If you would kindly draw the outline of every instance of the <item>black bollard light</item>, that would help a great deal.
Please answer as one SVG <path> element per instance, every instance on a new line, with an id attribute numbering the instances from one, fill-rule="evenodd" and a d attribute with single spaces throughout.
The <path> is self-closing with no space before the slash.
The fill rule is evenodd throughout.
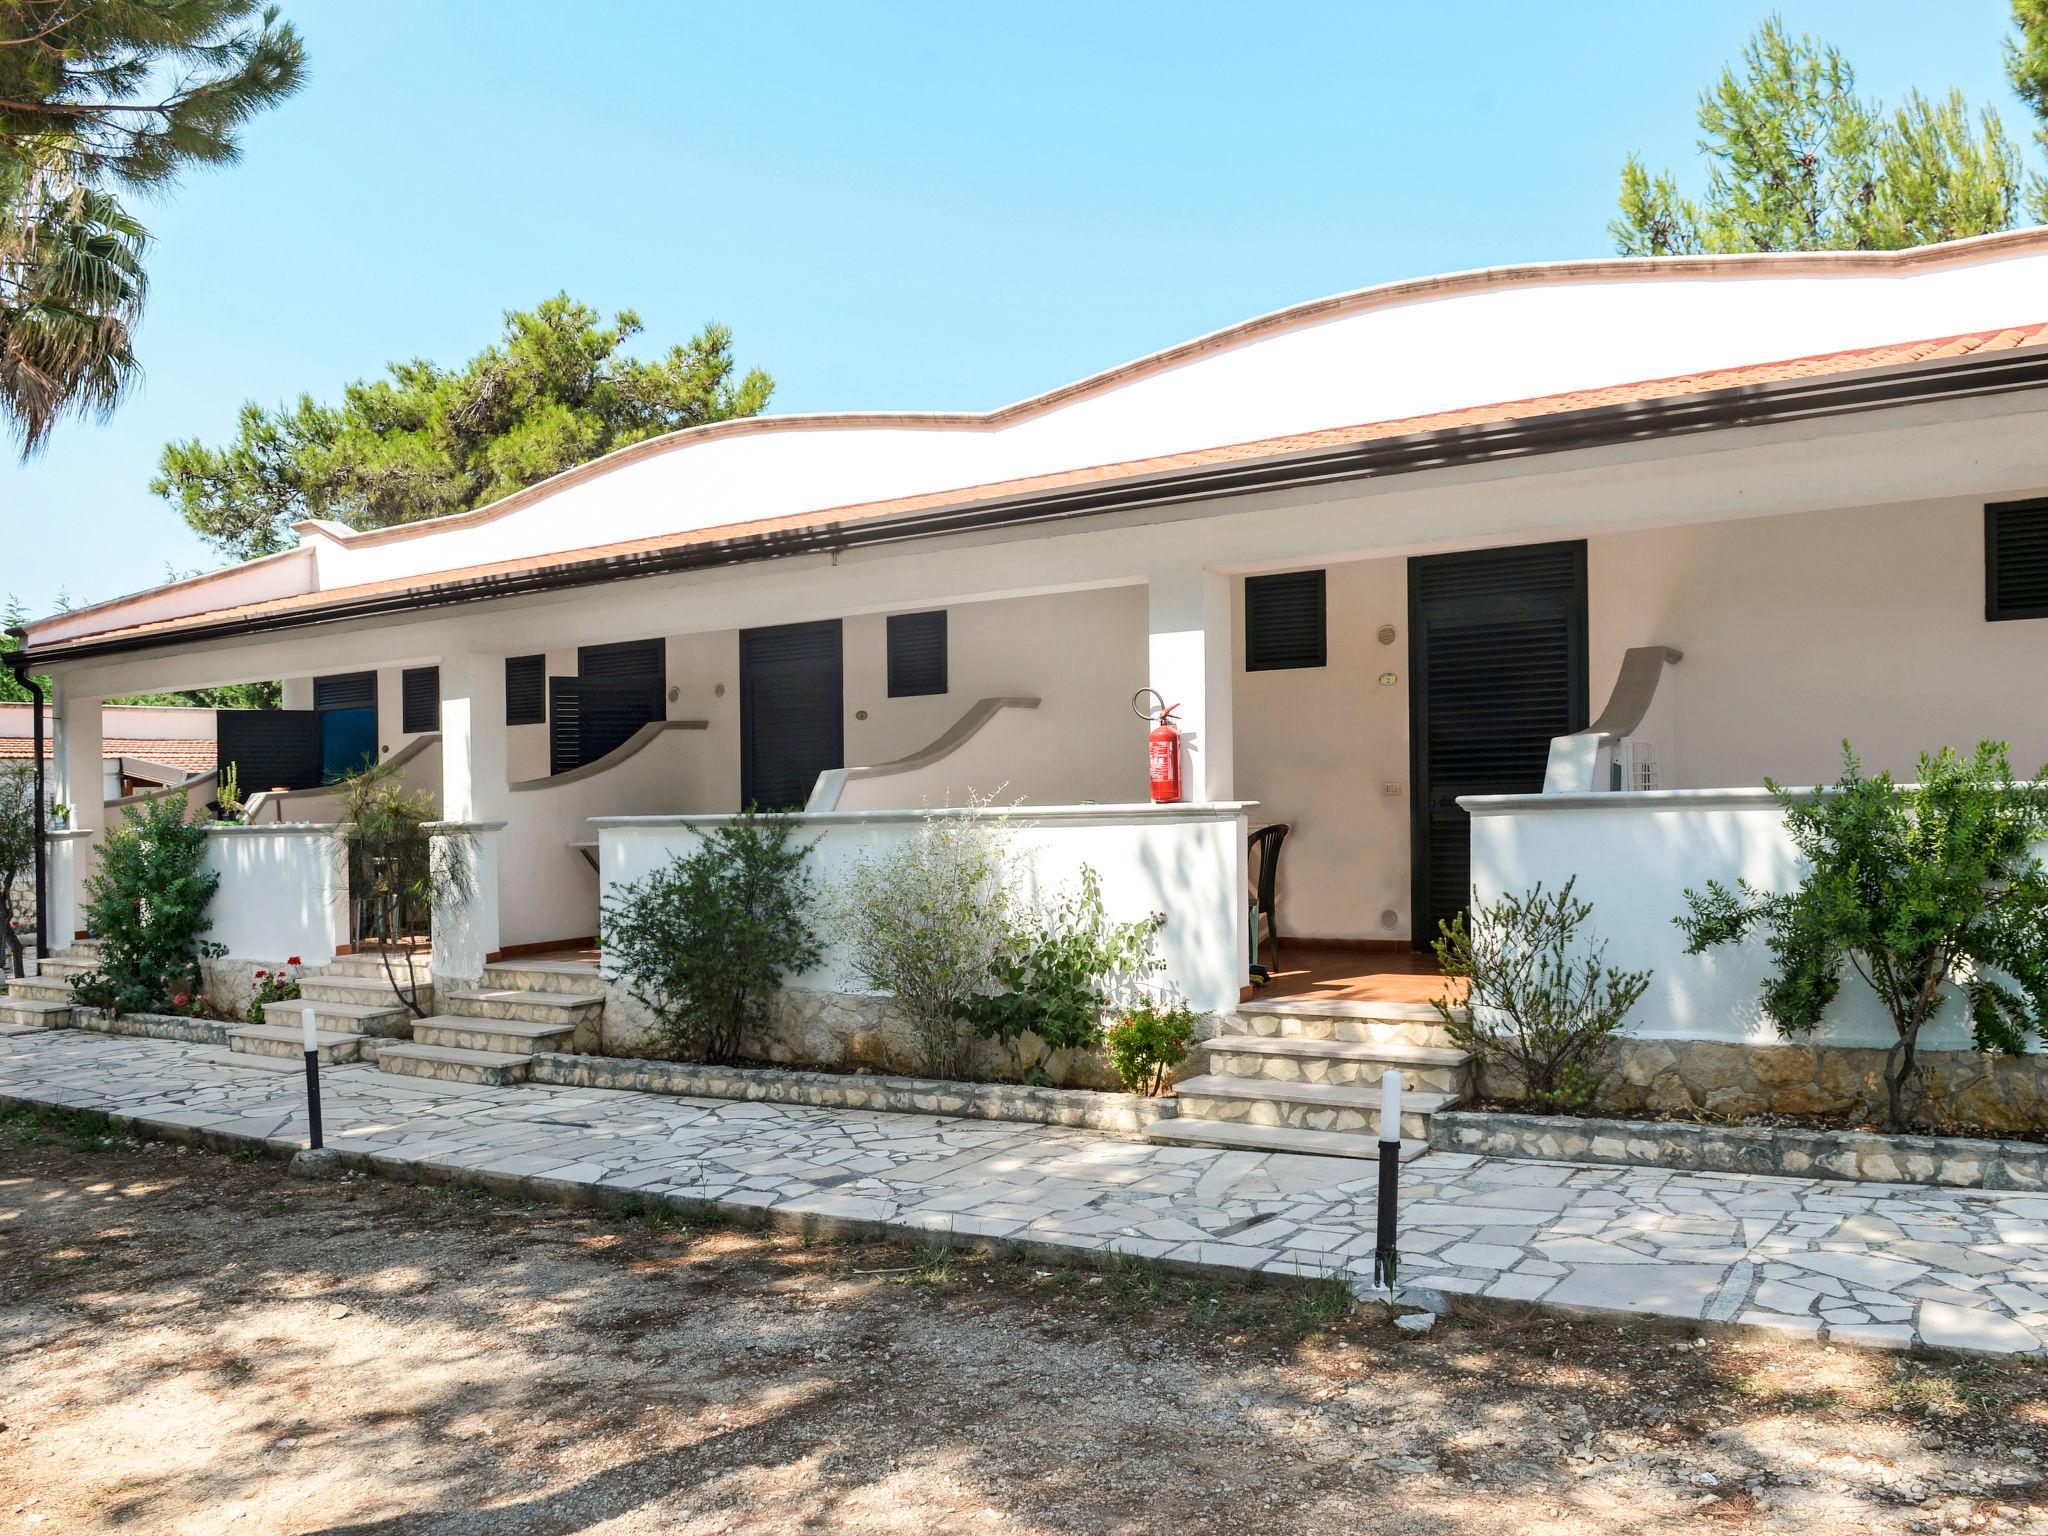
<path id="1" fill-rule="evenodd" d="M 1398 1265 L 1397 1236 L 1398 1208 L 1398 1181 L 1401 1147 L 1401 1110 L 1402 1076 L 1398 1069 L 1391 1069 L 1383 1074 L 1379 1129 L 1379 1167 L 1376 1239 L 1374 1254 L 1374 1284 L 1391 1294 L 1396 1286 Z"/>
<path id="2" fill-rule="evenodd" d="M 302 1010 L 303 1036 L 309 1121 L 309 1148 L 315 1151 L 322 1150 L 323 1142 L 318 1068 L 318 1047 L 315 1009 L 309 1005 Z"/>

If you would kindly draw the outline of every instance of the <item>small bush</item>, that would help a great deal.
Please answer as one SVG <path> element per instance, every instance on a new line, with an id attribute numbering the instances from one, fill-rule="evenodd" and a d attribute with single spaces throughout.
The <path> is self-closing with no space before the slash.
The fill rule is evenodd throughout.
<path id="1" fill-rule="evenodd" d="M 474 894 L 475 843 L 465 831 L 435 831 L 439 813 L 436 801 L 427 793 L 408 790 L 399 771 L 386 763 L 343 778 L 339 784 L 341 834 L 348 861 L 350 896 L 358 939 L 376 944 L 392 991 L 416 1018 L 426 1017 L 418 971 L 409 961 L 401 972 L 393 960 L 408 938 L 431 926 L 434 913 L 464 903 Z"/>
<path id="2" fill-rule="evenodd" d="M 708 832 L 698 847 L 645 879 L 625 886 L 604 906 L 602 946 L 608 968 L 625 989 L 652 1012 L 668 1046 L 681 1058 L 726 1063 L 736 1060 L 743 1042 L 766 1023 L 770 1004 L 786 975 L 814 966 L 821 952 L 809 915 L 817 893 L 808 865 L 809 846 L 793 843 L 789 819 L 748 812 Z"/>
<path id="3" fill-rule="evenodd" d="M 23 974 L 24 946 L 17 932 L 15 907 L 17 889 L 28 890 L 33 867 L 36 842 L 34 775 L 31 767 L 0 766 L 0 942 L 4 942 L 8 969 L 15 975 Z"/>
<path id="4" fill-rule="evenodd" d="M 118 1013 L 172 1011 L 173 999 L 201 997 L 200 959 L 225 953 L 224 947 L 201 939 L 208 926 L 207 910 L 220 876 L 204 867 L 206 836 L 203 827 L 187 825 L 185 796 L 174 793 L 124 811 L 124 825 L 108 834 L 99 851 L 98 866 L 88 880 L 88 929 L 99 941 L 99 967 L 71 981 L 80 1003 Z"/>
<path id="5" fill-rule="evenodd" d="M 1018 899 L 1004 860 L 1007 819 L 936 811 L 927 816 L 911 838 L 886 850 L 857 858 L 834 897 L 832 924 L 847 953 L 849 967 L 867 986 L 891 993 L 916 1037 L 923 1070 L 943 1078 L 960 1076 L 961 1021 L 968 999 L 992 989 L 998 963 L 1016 951 Z M 986 799 L 970 801 L 970 812 L 987 806 Z"/>
<path id="6" fill-rule="evenodd" d="M 1164 1091 L 1167 1074 L 1188 1058 L 1198 1016 L 1183 1003 L 1162 1008 L 1147 999 L 1130 1008 L 1104 1031 L 1103 1044 L 1111 1066 L 1128 1091 L 1155 1097 Z"/>
<path id="7" fill-rule="evenodd" d="M 1574 898 L 1575 878 L 1551 894 L 1540 883 L 1524 895 L 1505 895 L 1490 905 L 1442 924 L 1433 948 L 1445 976 L 1468 981 L 1468 998 L 1462 1013 L 1443 998 L 1432 1000 L 1453 1042 L 1482 1065 L 1504 1058 L 1519 1076 L 1531 1101 L 1544 1108 L 1573 1109 L 1591 1103 L 1601 1079 L 1592 1065 L 1600 1048 L 1616 1033 L 1649 984 L 1651 972 L 1625 972 L 1605 965 L 1605 942 L 1587 946 L 1577 937 L 1593 909 Z"/>
<path id="8" fill-rule="evenodd" d="M 1009 953 L 998 956 L 991 970 L 995 991 L 966 998 L 961 1016 L 982 1038 L 1013 1041 L 1028 1033 L 1038 1036 L 1048 1051 L 1089 1049 L 1101 1042 L 1103 1017 L 1120 988 L 1157 963 L 1150 957 L 1150 941 L 1158 922 L 1152 917 L 1117 924 L 1107 917 L 1096 870 L 1083 866 L 1079 885 L 1025 920 Z"/>
<path id="9" fill-rule="evenodd" d="M 1705 892 L 1686 891 L 1689 911 L 1676 919 L 1693 954 L 1761 931 L 1776 968 L 1763 987 L 1761 1004 L 1786 1037 L 1810 1035 L 1838 994 L 1846 968 L 1859 973 L 1888 1010 L 1896 1033 L 1886 1064 L 1887 1129 L 1900 1132 L 1908 1126 L 1907 1089 L 1915 1077 L 1920 1033 L 1959 994 L 1975 1050 L 2018 1054 L 2048 1036 L 2048 873 L 2033 850 L 2048 833 L 2048 769 L 2031 781 L 2015 781 L 2004 743 L 1983 742 L 1968 759 L 1949 749 L 1919 759 L 1917 784 L 1897 785 L 1887 773 L 1868 779 L 1846 742 L 1843 775 L 1831 791 L 1797 794 L 1770 783 L 1804 867 L 1799 887 L 1788 894 L 1710 882 Z"/>

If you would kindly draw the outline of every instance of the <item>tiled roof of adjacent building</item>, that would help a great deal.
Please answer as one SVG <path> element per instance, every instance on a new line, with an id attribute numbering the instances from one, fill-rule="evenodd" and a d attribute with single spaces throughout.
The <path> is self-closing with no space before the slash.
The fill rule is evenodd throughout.
<path id="1" fill-rule="evenodd" d="M 218 745 L 212 739 L 106 738 L 101 743 L 104 758 L 124 757 L 140 759 L 185 770 L 188 775 L 208 772 L 216 766 Z M 32 754 L 33 738 L 0 736 L 0 760 L 29 760 Z M 46 737 L 44 744 L 44 757 L 52 756 L 53 743 Z"/>

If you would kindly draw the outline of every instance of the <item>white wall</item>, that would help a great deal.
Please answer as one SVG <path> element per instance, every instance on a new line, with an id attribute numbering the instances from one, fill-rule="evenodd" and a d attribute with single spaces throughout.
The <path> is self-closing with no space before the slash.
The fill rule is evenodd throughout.
<path id="1" fill-rule="evenodd" d="M 1234 1009 L 1246 967 L 1245 816 L 1235 806 L 1159 807 L 1148 806 L 1039 807 L 1010 832 L 1020 868 L 1030 870 L 1036 890 L 1048 892 L 1074 884 L 1084 863 L 1100 874 L 1106 910 L 1117 921 L 1162 911 L 1168 917 L 1155 942 L 1167 980 L 1199 1011 Z M 862 852 L 885 850 L 915 835 L 922 815 L 911 811 L 806 814 L 797 818 L 799 835 L 815 842 L 812 865 L 822 890 L 831 890 Z M 609 818 L 598 820 L 605 891 L 644 877 L 695 846 L 701 829 L 716 825 L 720 818 Z M 828 948 L 820 966 L 791 982 L 800 990 L 860 991 L 837 946 Z"/>
<path id="2" fill-rule="evenodd" d="M 1114 803 L 1139 799 L 1145 794 L 1144 724 L 1130 711 L 1130 698 L 1146 682 L 1146 595 L 1144 587 L 1126 586 L 948 607 L 948 689 L 945 694 L 897 698 L 887 696 L 886 615 L 870 614 L 847 619 L 844 626 L 845 746 L 848 767 L 898 760 L 932 743 L 983 697 L 1039 697 L 1041 706 L 1004 725 L 1017 750 L 989 782 L 954 783 L 942 773 L 940 791 L 960 803 L 968 791 L 1036 804 Z M 931 782 L 920 781 L 917 793 L 929 793 Z"/>
<path id="3" fill-rule="evenodd" d="M 583 937 L 597 932 L 598 878 L 574 844 L 597 838 L 588 818 L 595 816 L 679 814 L 708 806 L 711 784 L 722 775 L 705 731 L 673 729 L 656 734 L 640 749 L 609 768 L 586 777 L 561 776 L 566 782 L 545 782 L 512 792 L 507 827 L 498 835 L 497 852 L 505 877 L 500 883 L 499 943 L 502 948 Z"/>
<path id="4" fill-rule="evenodd" d="M 1326 667 L 1245 672 L 1243 582 L 1234 582 L 1233 621 L 1234 706 L 1238 794 L 1258 804 L 1252 823 L 1285 822 L 1291 829 L 1281 854 L 1276 902 L 1282 938 L 1405 939 L 1410 935 L 1409 716 L 1406 562 L 1400 560 L 1337 562 L 1326 567 Z M 1376 633 L 1384 625 L 1394 629 L 1392 644 L 1381 644 Z M 1392 686 L 1377 680 L 1391 671 Z"/>
<path id="5" fill-rule="evenodd" d="M 1684 892 L 1716 878 L 1729 885 L 1742 877 L 1767 890 L 1789 891 L 1798 885 L 1799 861 L 1775 801 L 1761 790 L 1701 791 L 1474 798 L 1465 802 L 1473 814 L 1473 876 L 1481 902 L 1530 889 L 1539 879 L 1552 891 L 1576 875 L 1575 896 L 1593 905 L 1585 940 L 1607 940 L 1610 965 L 1654 972 L 1649 990 L 1629 1019 L 1631 1036 L 1769 1043 L 1781 1037 L 1757 1004 L 1760 987 L 1772 967 L 1760 939 L 1690 957 L 1674 918 L 1686 910 Z M 1881 1002 L 1846 966 L 1843 988 L 1815 1038 L 1839 1044 L 1888 1046 L 1896 1037 Z M 1968 1039 L 1960 997 L 1952 995 L 1943 1019 L 1922 1035 L 1927 1049 L 1963 1049 Z"/>
<path id="6" fill-rule="evenodd" d="M 1592 689 L 1597 714 L 1627 646 L 1664 643 L 1686 652 L 1659 686 L 1671 712 L 1660 749 L 1667 788 L 1756 785 L 1767 775 L 1786 784 L 1827 783 L 1839 776 L 1842 739 L 1851 739 L 1869 770 L 1911 775 L 1919 752 L 1948 745 L 1969 749 L 1984 737 L 2011 741 L 2016 770 L 2028 774 L 2048 763 L 2048 714 L 2041 683 L 2048 674 L 2048 620 L 1986 622 L 1982 501 L 1958 499 L 1639 531 L 1594 538 L 1589 547 Z"/>
<path id="7" fill-rule="evenodd" d="M 282 826 L 209 827 L 205 862 L 222 876 L 210 905 L 208 938 L 227 947 L 229 958 L 281 962 L 296 954 L 308 966 L 326 965 L 349 937 L 346 854 L 333 825 L 293 824 Z"/>

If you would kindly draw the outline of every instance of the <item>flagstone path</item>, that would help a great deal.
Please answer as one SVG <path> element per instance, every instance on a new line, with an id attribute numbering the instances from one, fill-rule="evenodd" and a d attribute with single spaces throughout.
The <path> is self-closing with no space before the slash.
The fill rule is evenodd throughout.
<path id="1" fill-rule="evenodd" d="M 357 1065 L 322 1072 L 326 1142 L 394 1173 L 522 1181 L 536 1193 L 658 1197 L 985 1242 L 1009 1240 L 1082 1255 L 1116 1252 L 1231 1271 L 1371 1279 L 1377 1168 L 1357 1161 L 1169 1146 L 1007 1123 L 530 1086 L 486 1088 L 419 1080 Z M 1402 1284 L 1415 1293 L 1766 1328 L 1862 1345 L 2039 1354 L 2048 1348 L 2048 1196 L 1574 1165 L 1430 1153 L 1402 1169 Z M 153 1128 L 299 1147 L 307 1134 L 302 1078 L 223 1062 L 202 1047 L 73 1031 L 0 1035 L 0 1098 L 119 1114 Z"/>

